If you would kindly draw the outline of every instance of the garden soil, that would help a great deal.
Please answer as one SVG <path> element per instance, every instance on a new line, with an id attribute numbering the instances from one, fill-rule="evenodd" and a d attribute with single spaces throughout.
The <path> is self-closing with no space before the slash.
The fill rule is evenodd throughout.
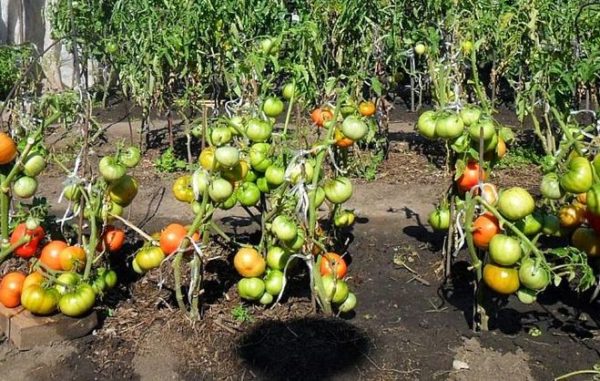
<path id="1" fill-rule="evenodd" d="M 442 147 L 417 137 L 412 128 L 415 114 L 401 114 L 390 127 L 391 146 L 389 156 L 373 182 L 357 181 L 355 195 L 347 207 L 356 208 L 359 218 L 352 231 L 348 232 L 348 251 L 350 259 L 350 285 L 360 303 L 352 315 L 329 319 L 313 312 L 307 289 L 307 280 L 300 269 L 291 277 L 290 290 L 283 303 L 272 308 L 247 306 L 246 315 L 240 316 L 240 301 L 235 290 L 236 277 L 229 263 L 231 252 L 221 245 L 215 245 L 216 258 L 207 265 L 202 321 L 190 322 L 176 310 L 168 271 L 155 270 L 140 278 L 122 270 L 120 288 L 108 295 L 100 308 L 101 324 L 91 335 L 70 342 L 56 343 L 21 353 L 6 341 L 0 344 L 0 380 L 402 380 L 548 380 L 571 371 L 589 369 L 600 361 L 599 304 L 587 305 L 562 288 L 550 291 L 531 307 L 519 303 L 514 297 L 489 301 L 497 307 L 488 332 L 475 333 L 471 330 L 472 304 L 471 276 L 464 251 L 453 260 L 452 277 L 444 281 L 442 256 L 443 234 L 432 233 L 426 222 L 427 215 L 452 179 L 443 169 L 443 158 L 427 159 L 426 153 L 442 152 Z M 171 222 L 190 222 L 193 215 L 184 205 L 173 200 L 169 187 L 175 175 L 157 174 L 148 159 L 133 173 L 140 181 L 140 194 L 128 217 L 150 233 Z M 539 174 L 534 166 L 522 166 L 497 172 L 491 180 L 502 186 L 518 184 L 536 192 Z M 241 209 L 218 215 L 228 231 L 251 235 L 256 228 Z M 56 202 L 64 176 L 54 169 L 42 180 L 42 192 L 54 206 L 53 213 L 61 215 L 64 207 Z M 127 123 L 118 123 L 107 131 L 112 136 L 129 137 Z M 128 262 L 139 241 L 130 241 L 117 261 Z M 154 126 L 162 130 L 165 124 L 157 121 Z"/>

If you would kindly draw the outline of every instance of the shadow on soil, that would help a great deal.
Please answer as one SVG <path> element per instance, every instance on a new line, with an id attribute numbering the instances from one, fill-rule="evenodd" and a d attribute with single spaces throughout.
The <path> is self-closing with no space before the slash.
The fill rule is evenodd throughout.
<path id="1" fill-rule="evenodd" d="M 339 319 L 305 318 L 286 321 L 266 321 L 258 324 L 248 333 L 238 341 L 237 354 L 249 364 L 250 368 L 266 379 L 277 380 L 318 380 L 333 376 L 359 364 L 364 358 L 363 354 L 369 351 L 371 343 L 367 335 L 359 329 L 343 320 Z"/>

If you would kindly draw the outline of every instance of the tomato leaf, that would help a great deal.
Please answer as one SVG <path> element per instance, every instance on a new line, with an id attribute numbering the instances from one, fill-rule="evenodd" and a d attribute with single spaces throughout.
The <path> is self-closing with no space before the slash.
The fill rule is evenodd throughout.
<path id="1" fill-rule="evenodd" d="M 376 77 L 372 77 L 371 82 L 371 87 L 374 92 L 380 97 L 382 96 L 382 85 L 378 78 Z"/>
<path id="2" fill-rule="evenodd" d="M 464 161 L 460 159 L 458 159 L 455 164 L 455 168 L 456 172 L 454 178 L 456 180 L 458 180 L 462 174 L 463 174 L 466 167 L 466 165 Z"/>

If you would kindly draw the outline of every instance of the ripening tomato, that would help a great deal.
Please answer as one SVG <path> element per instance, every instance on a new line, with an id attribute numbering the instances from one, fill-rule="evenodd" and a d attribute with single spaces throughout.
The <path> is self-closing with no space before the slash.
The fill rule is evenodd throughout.
<path id="1" fill-rule="evenodd" d="M 473 223 L 472 229 L 473 243 L 479 248 L 483 249 L 487 249 L 490 241 L 494 236 L 500 232 L 500 229 L 498 220 L 495 216 L 488 212 L 486 212 L 475 219 Z"/>
<path id="2" fill-rule="evenodd" d="M 333 120 L 334 115 L 332 111 L 327 108 L 315 108 L 311 113 L 311 118 L 314 124 L 318 126 L 319 127 L 323 127 L 325 122 L 332 120 Z"/>
<path id="3" fill-rule="evenodd" d="M 462 174 L 457 181 L 457 185 L 461 193 L 465 193 L 479 183 L 480 175 L 479 177 L 480 165 L 475 161 L 469 161 L 466 166 Z M 486 174 L 483 170 L 481 180 L 484 181 L 486 180 Z"/>
<path id="4" fill-rule="evenodd" d="M 83 248 L 79 246 L 69 246 L 60 251 L 59 256 L 60 265 L 62 270 L 67 271 L 77 271 L 81 270 L 85 267 L 86 259 L 86 254 Z"/>
<path id="5" fill-rule="evenodd" d="M 0 165 L 4 165 L 10 163 L 16 157 L 17 153 L 17 149 L 16 145 L 14 141 L 10 136 L 3 132 L 0 132 Z"/>
<path id="6" fill-rule="evenodd" d="M 491 264 L 485 264 L 483 271 L 483 279 L 487 286 L 499 294 L 507 295 L 516 292 L 520 286 L 518 269 L 504 267 Z"/>
<path id="7" fill-rule="evenodd" d="M 15 271 L 6 274 L 2 279 L 0 283 L 0 301 L 4 306 L 8 308 L 12 308 L 17 307 L 20 303 L 20 298 L 26 276 L 25 274 L 19 271 Z"/>
<path id="8" fill-rule="evenodd" d="M 162 231 L 160 236 L 159 243 L 160 247 L 166 255 L 170 255 L 177 251 L 187 234 L 187 229 L 181 224 L 174 223 L 169 225 Z"/>
<path id="9" fill-rule="evenodd" d="M 21 293 L 19 292 L 14 291 L 7 288 L 0 288 L 0 303 L 6 307 L 9 308 L 14 308 L 20 305 L 20 303 Z"/>
<path id="10" fill-rule="evenodd" d="M 262 275 L 265 271 L 266 266 L 266 262 L 262 255 L 255 249 L 250 247 L 241 247 L 238 251 L 234 257 L 234 266 L 240 275 L 244 277 L 258 277 Z"/>
<path id="11" fill-rule="evenodd" d="M 351 139 L 345 136 L 344 135 L 342 131 L 340 129 L 336 128 L 334 132 L 334 138 L 336 142 L 335 144 L 339 147 L 342 148 L 347 148 L 353 145 L 354 141 Z"/>
<path id="12" fill-rule="evenodd" d="M 53 270 L 59 271 L 63 270 L 60 260 L 60 252 L 68 246 L 66 242 L 57 240 L 54 240 L 45 245 L 43 248 L 39 259 L 42 264 Z"/>
<path id="13" fill-rule="evenodd" d="M 582 224 L 585 220 L 585 215 L 586 213 L 585 206 L 581 204 L 569 204 L 561 207 L 559 211 L 559 218 L 561 226 L 567 228 L 574 228 Z"/>
<path id="14" fill-rule="evenodd" d="M 39 271 L 35 271 L 26 276 L 23 283 L 22 289 L 24 289 L 30 286 L 35 285 L 42 285 L 45 279 L 43 274 Z"/>
<path id="15" fill-rule="evenodd" d="M 108 225 L 102 235 L 101 240 L 101 249 L 105 249 L 112 253 L 119 251 L 123 247 L 125 240 L 125 233 L 123 229 Z"/>
<path id="16" fill-rule="evenodd" d="M 10 239 L 10 243 L 13 244 L 17 243 L 23 236 L 27 235 L 31 236 L 30 241 L 20 246 L 15 249 L 14 254 L 22 258 L 29 258 L 35 255 L 37 251 L 40 242 L 43 238 L 45 234 L 44 229 L 40 226 L 39 226 L 32 230 L 28 229 L 26 223 L 21 223 L 16 227 L 11 235 Z"/>
<path id="17" fill-rule="evenodd" d="M 345 277 L 347 273 L 347 265 L 343 257 L 336 253 L 330 252 L 322 256 L 320 267 L 320 271 L 321 275 L 331 275 L 335 271 L 337 279 L 341 279 Z"/>
<path id="18" fill-rule="evenodd" d="M 374 103 L 370 101 L 364 101 L 366 102 L 361 102 L 359 105 L 359 113 L 363 116 L 369 117 L 375 114 L 376 110 L 376 107 Z"/>

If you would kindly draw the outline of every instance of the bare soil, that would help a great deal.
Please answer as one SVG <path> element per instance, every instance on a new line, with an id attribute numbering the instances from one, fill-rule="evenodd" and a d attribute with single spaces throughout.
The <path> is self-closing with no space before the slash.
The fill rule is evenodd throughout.
<path id="1" fill-rule="evenodd" d="M 0 344 L 0 379 L 65 380 L 402 380 L 548 380 L 574 370 L 589 369 L 600 360 L 600 304 L 589 304 L 564 288 L 549 290 L 536 305 L 525 306 L 513 297 L 489 301 L 496 306 L 489 332 L 474 333 L 469 329 L 472 313 L 471 275 L 463 252 L 454 260 L 451 279 L 442 279 L 441 248 L 444 236 L 428 228 L 425 218 L 452 178 L 443 168 L 442 148 L 423 139 L 411 130 L 416 115 L 402 112 L 391 126 L 391 149 L 374 182 L 359 181 L 350 206 L 358 209 L 359 221 L 349 233 L 350 286 L 360 300 L 354 314 L 330 319 L 314 313 L 307 292 L 307 279 L 301 268 L 293 275 L 290 290 L 282 304 L 269 309 L 240 302 L 234 287 L 238 278 L 230 266 L 231 249 L 214 243 L 218 258 L 207 265 L 202 321 L 191 322 L 176 310 L 168 265 L 139 277 L 126 266 L 139 243 L 132 233 L 125 251 L 112 260 L 122 264 L 120 271 L 121 284 L 98 308 L 102 317 L 100 326 L 89 337 L 20 352 L 6 342 Z M 191 222 L 191 212 L 170 197 L 170 184 L 175 175 L 157 174 L 148 160 L 134 173 L 141 181 L 139 200 L 129 218 L 151 232 L 172 221 Z M 520 185 L 536 191 L 540 173 L 533 165 L 499 171 L 492 180 L 501 186 Z M 220 216 L 227 230 L 250 234 L 256 228 L 238 209 Z M 42 180 L 44 193 L 55 206 L 53 212 L 59 215 L 64 207 L 56 202 L 64 177 L 53 171 Z M 235 320 L 233 310 L 243 303 L 251 316 L 245 321 Z M 127 130 L 122 128 L 110 134 L 128 136 Z M 155 123 L 163 130 L 164 122 Z"/>

